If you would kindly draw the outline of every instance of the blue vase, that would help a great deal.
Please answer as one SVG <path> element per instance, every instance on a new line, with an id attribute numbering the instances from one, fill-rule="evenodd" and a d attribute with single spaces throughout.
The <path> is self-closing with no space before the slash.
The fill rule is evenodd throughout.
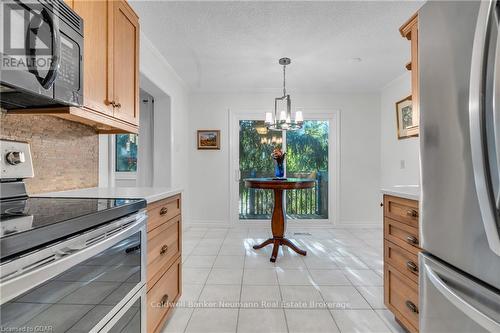
<path id="1" fill-rule="evenodd" d="M 284 178 L 284 164 L 282 163 L 278 163 L 276 160 L 275 162 L 275 177 L 278 178 Z"/>

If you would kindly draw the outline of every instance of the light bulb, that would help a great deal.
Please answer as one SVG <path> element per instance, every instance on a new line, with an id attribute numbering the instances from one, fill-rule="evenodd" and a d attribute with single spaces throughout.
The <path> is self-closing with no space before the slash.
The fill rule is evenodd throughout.
<path id="1" fill-rule="evenodd" d="M 305 120 L 303 120 L 303 116 L 302 111 L 297 111 L 295 115 L 295 120 L 297 123 L 301 123 Z"/>
<path id="2" fill-rule="evenodd" d="M 286 119 L 286 113 L 283 109 L 280 113 L 280 117 L 279 120 L 281 121 L 285 121 Z"/>
<path id="3" fill-rule="evenodd" d="M 271 112 L 267 112 L 265 115 L 265 123 L 267 124 L 271 124 L 273 123 L 273 119 L 272 114 Z"/>

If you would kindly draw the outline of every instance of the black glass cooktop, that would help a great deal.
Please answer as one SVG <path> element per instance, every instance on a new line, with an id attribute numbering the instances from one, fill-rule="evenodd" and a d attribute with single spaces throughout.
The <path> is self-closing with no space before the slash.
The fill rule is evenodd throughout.
<path id="1" fill-rule="evenodd" d="M 104 199 L 82 198 L 61 198 L 27 197 L 22 199 L 8 200 L 2 200 L 0 204 L 0 260 L 20 253 L 25 252 L 83 231 L 128 215 L 138 211 L 147 206 L 144 199 Z"/>

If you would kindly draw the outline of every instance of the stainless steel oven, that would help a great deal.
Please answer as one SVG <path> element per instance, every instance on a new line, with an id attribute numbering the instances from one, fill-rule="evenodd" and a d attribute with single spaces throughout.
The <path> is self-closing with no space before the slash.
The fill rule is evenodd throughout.
<path id="1" fill-rule="evenodd" d="M 0 66 L 1 70 L 0 83 L 0 96 L 1 106 L 5 109 L 13 109 L 39 107 L 67 106 L 71 105 L 78 106 L 83 103 L 83 20 L 62 0 L 0 0 L 0 11 L 2 30 L 0 42 Z"/>
<path id="2" fill-rule="evenodd" d="M 142 211 L 83 232 L 71 237 L 5 261 L 0 266 L 0 291 L 1 297 L 0 314 L 0 331 L 41 332 L 45 331 L 56 332 L 145 332 L 146 319 L 145 315 L 146 245 L 146 212 Z"/>

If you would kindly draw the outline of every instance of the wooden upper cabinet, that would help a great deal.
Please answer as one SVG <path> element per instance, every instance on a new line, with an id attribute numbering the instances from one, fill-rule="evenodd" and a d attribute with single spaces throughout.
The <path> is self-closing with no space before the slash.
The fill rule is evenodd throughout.
<path id="1" fill-rule="evenodd" d="M 101 1 L 75 0 L 73 9 L 84 19 L 84 106 L 95 111 L 101 112 L 105 114 L 113 116 L 113 107 L 108 96 L 108 83 L 111 78 L 108 72 L 109 61 L 108 52 L 108 32 L 110 24 L 109 20 L 110 14 L 108 11 L 109 6 L 108 1 Z"/>
<path id="2" fill-rule="evenodd" d="M 112 1 L 112 18 L 113 23 L 110 32 L 112 63 L 108 70 L 112 75 L 113 78 L 109 88 L 113 97 L 112 101 L 114 105 L 114 117 L 133 124 L 138 124 L 139 116 L 139 85 L 138 68 L 139 64 L 138 60 L 139 56 L 139 24 L 137 16 L 125 1 Z"/>
<path id="3" fill-rule="evenodd" d="M 406 69 L 411 71 L 411 85 L 412 107 L 414 114 L 418 119 L 420 114 L 419 103 L 419 70 L 418 47 L 418 32 L 419 28 L 418 17 L 418 13 L 416 13 L 408 19 L 400 28 L 399 30 L 402 36 L 410 41 L 411 45 L 411 58 L 410 62 L 405 65 Z"/>
<path id="4" fill-rule="evenodd" d="M 84 20 L 83 77 L 83 107 L 65 106 L 54 108 L 42 108 L 11 110 L 12 113 L 52 115 L 92 126 L 100 133 L 137 133 L 139 122 L 139 18 L 125 0 L 63 0 Z"/>

